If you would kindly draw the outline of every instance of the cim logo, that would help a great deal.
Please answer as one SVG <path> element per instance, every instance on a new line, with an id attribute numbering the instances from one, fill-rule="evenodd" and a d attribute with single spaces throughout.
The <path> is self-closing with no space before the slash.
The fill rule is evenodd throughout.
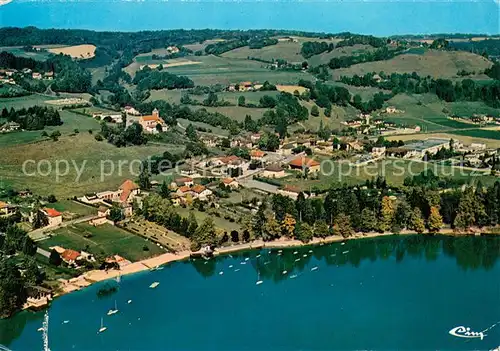
<path id="1" fill-rule="evenodd" d="M 465 338 L 480 338 L 482 341 L 487 335 L 482 332 L 477 332 L 471 331 L 471 328 L 462 326 L 458 326 L 450 330 L 449 333 L 450 334 L 456 337 Z"/>

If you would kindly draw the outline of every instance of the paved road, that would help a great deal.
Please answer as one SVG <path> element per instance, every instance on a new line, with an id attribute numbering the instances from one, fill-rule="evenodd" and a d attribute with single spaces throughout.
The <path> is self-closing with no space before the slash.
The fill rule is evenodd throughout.
<path id="1" fill-rule="evenodd" d="M 37 241 L 44 240 L 48 238 L 49 233 L 56 229 L 65 227 L 69 225 L 80 223 L 84 222 L 89 221 L 97 217 L 97 215 L 91 215 L 87 216 L 68 221 L 63 222 L 62 224 L 56 227 L 48 228 L 42 228 L 36 229 L 28 233 L 31 238 L 36 242 Z"/>
<path id="2" fill-rule="evenodd" d="M 42 255 L 48 258 L 50 257 L 50 252 L 39 247 L 37 247 L 37 253 Z"/>

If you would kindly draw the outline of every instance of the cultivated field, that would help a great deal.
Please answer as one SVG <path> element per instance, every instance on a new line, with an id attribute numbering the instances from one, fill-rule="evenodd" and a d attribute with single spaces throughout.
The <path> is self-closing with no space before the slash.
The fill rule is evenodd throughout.
<path id="1" fill-rule="evenodd" d="M 415 54 L 403 54 L 389 60 L 363 63 L 346 68 L 338 69 L 333 71 L 333 78 L 337 80 L 341 76 L 351 76 L 355 74 L 362 75 L 366 73 L 384 71 L 386 74 L 395 72 L 400 73 L 410 73 L 415 72 L 421 76 L 425 76 L 429 75 L 434 77 L 447 78 L 456 77 L 458 71 L 462 70 L 480 72 L 491 66 L 491 62 L 481 56 L 467 52 L 461 51 L 445 51 L 427 50 L 423 55 Z"/>
<path id="2" fill-rule="evenodd" d="M 63 47 L 51 48 L 47 49 L 50 53 L 58 54 L 62 53 L 62 54 L 71 56 L 72 58 L 79 59 L 89 59 L 95 57 L 95 53 L 96 47 L 93 45 L 85 44 L 83 45 L 67 46 Z"/>
<path id="3" fill-rule="evenodd" d="M 225 39 L 210 39 L 212 40 L 207 40 L 202 43 L 189 44 L 185 45 L 184 46 L 184 47 L 193 51 L 194 52 L 201 50 L 203 51 L 208 45 L 216 43 L 225 41 Z"/>
<path id="4" fill-rule="evenodd" d="M 472 143 L 483 143 L 489 148 L 500 148 L 500 139 L 486 138 L 484 137 L 464 135 L 468 132 L 472 132 L 468 134 L 474 134 L 474 131 L 479 130 L 474 128 L 474 130 L 454 131 L 449 133 L 440 133 L 414 134 L 391 136 L 386 137 L 389 140 L 401 140 L 405 141 L 422 140 L 430 138 L 452 139 L 461 141 L 464 145 L 469 145 Z M 487 130 L 480 130 L 483 132 L 493 132 Z M 500 134 L 499 130 L 494 132 Z"/>
<path id="5" fill-rule="evenodd" d="M 117 254 L 132 261 L 137 261 L 164 253 L 165 251 L 160 248 L 155 244 L 140 237 L 114 226 L 107 224 L 95 227 L 84 223 L 73 225 L 55 230 L 52 237 L 39 242 L 39 245 L 46 250 L 53 246 L 61 246 L 65 248 L 81 251 L 86 251 L 99 256 L 108 256 Z"/>

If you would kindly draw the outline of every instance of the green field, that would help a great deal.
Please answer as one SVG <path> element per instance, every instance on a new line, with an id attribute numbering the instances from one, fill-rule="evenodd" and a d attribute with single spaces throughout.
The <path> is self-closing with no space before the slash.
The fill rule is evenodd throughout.
<path id="1" fill-rule="evenodd" d="M 254 61 L 238 59 L 232 59 L 224 57 L 211 56 L 206 56 L 196 57 L 196 61 L 201 63 L 194 65 L 189 65 L 165 68 L 170 72 L 179 75 L 184 75 L 189 77 L 194 81 L 196 85 L 203 85 L 207 86 L 217 84 L 223 84 L 238 83 L 242 81 L 248 81 L 264 83 L 266 80 L 274 84 L 280 83 L 283 84 L 295 84 L 301 79 L 313 79 L 309 73 L 303 72 L 273 71 L 266 68 L 266 64 Z"/>
<path id="2" fill-rule="evenodd" d="M 45 101 L 50 100 L 56 98 L 34 94 L 32 95 L 13 98 L 0 98 L 0 105 L 3 110 L 4 107 L 8 109 L 12 108 L 16 109 L 27 108 L 37 105 L 50 106 L 49 104 L 45 104 Z"/>
<path id="3" fill-rule="evenodd" d="M 30 52 L 26 51 L 21 47 L 0 47 L 0 52 L 6 51 L 11 53 L 15 55 L 15 56 L 29 58 L 40 61 L 44 61 L 53 54 L 46 52 Z"/>
<path id="4" fill-rule="evenodd" d="M 237 230 L 238 232 L 241 228 L 239 224 L 234 222 L 231 222 L 223 218 L 223 216 L 219 217 L 210 214 L 206 212 L 201 212 L 197 210 L 179 207 L 177 211 L 181 216 L 188 217 L 190 212 L 193 212 L 197 220 L 198 224 L 201 224 L 205 218 L 210 217 L 212 218 L 216 227 L 226 231 Z"/>
<path id="5" fill-rule="evenodd" d="M 357 44 L 352 46 L 337 48 L 330 52 L 326 52 L 318 55 L 315 55 L 307 59 L 307 62 L 312 66 L 317 66 L 321 64 L 328 64 L 332 58 L 347 56 L 358 55 L 362 53 L 369 52 L 375 50 L 374 48 L 369 45 L 363 45 Z"/>
<path id="6" fill-rule="evenodd" d="M 301 43 L 283 42 L 279 42 L 278 44 L 269 46 L 259 49 L 251 49 L 247 46 L 235 49 L 221 55 L 224 57 L 234 59 L 247 59 L 248 57 L 252 57 L 268 61 L 282 59 L 292 63 L 297 62 L 301 62 L 305 60 L 300 52 L 301 48 Z"/>
<path id="7" fill-rule="evenodd" d="M 66 198 L 84 194 L 89 192 L 115 189 L 126 179 L 137 179 L 140 162 L 150 156 L 162 154 L 165 150 L 172 150 L 172 146 L 167 144 L 161 145 L 132 146 L 124 148 L 118 148 L 104 141 L 100 142 L 96 141 L 93 136 L 84 131 L 75 136 L 63 136 L 56 142 L 50 140 L 32 144 L 5 146 L 0 149 L 0 165 L 0 177 L 9 185 L 17 189 L 29 188 L 39 195 L 55 194 L 57 198 Z M 25 160 L 33 160 L 37 164 L 41 161 L 42 173 L 37 172 L 33 164 L 29 164 L 26 169 L 28 174 L 36 173 L 31 176 L 23 174 L 22 168 Z M 59 160 L 60 164 L 60 177 L 56 180 L 56 164 Z M 77 172 L 74 165 L 83 170 L 80 177 L 77 181 Z M 70 166 L 66 175 L 65 159 Z M 77 117 L 84 118 L 93 119 L 83 116 Z"/>
<path id="8" fill-rule="evenodd" d="M 500 131 L 496 130 L 481 129 L 477 128 L 479 129 L 458 130 L 450 132 L 452 134 L 481 138 L 500 140 Z"/>
<path id="9" fill-rule="evenodd" d="M 55 209 L 63 214 L 64 217 L 68 216 L 74 218 L 86 216 L 90 215 L 94 215 L 97 213 L 97 209 L 91 206 L 81 204 L 71 200 L 61 199 L 55 203 L 50 203 L 45 206 L 46 207 Z"/>
<path id="10" fill-rule="evenodd" d="M 77 224 L 59 229 L 53 232 L 53 236 L 37 244 L 48 251 L 51 246 L 61 246 L 65 248 L 80 251 L 87 251 L 97 256 L 107 256 L 117 254 L 132 261 L 137 261 L 166 252 L 153 243 L 131 233 L 109 224 L 105 224 L 96 227 L 86 224 Z M 149 249 L 144 251 L 144 245 Z M 85 235 L 89 236 L 86 239 Z"/>
<path id="11" fill-rule="evenodd" d="M 12 146 L 22 144 L 46 140 L 47 138 L 41 136 L 42 132 L 45 131 L 49 134 L 55 130 L 60 131 L 63 136 L 73 134 L 76 128 L 81 133 L 88 133 L 88 130 L 98 131 L 100 130 L 100 126 L 99 122 L 91 118 L 70 112 L 69 110 L 64 110 L 60 111 L 61 119 L 64 123 L 60 126 L 54 126 L 46 127 L 42 130 L 30 131 L 19 131 L 3 134 L 0 138 L 0 147 Z"/>

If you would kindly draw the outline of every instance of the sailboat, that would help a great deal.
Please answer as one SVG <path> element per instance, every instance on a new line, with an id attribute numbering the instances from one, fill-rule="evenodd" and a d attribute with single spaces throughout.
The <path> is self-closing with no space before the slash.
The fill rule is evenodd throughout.
<path id="1" fill-rule="evenodd" d="M 107 326 L 106 328 L 103 324 L 103 318 L 101 318 L 101 326 L 98 332 L 99 333 L 101 333 L 107 330 Z"/>
<path id="2" fill-rule="evenodd" d="M 108 317 L 109 316 L 113 315 L 119 312 L 118 308 L 117 310 L 117 304 L 115 299 L 115 307 L 114 309 L 110 309 L 107 313 Z"/>
<path id="3" fill-rule="evenodd" d="M 258 269 L 258 275 L 256 283 L 256 285 L 259 285 L 263 283 L 262 279 L 261 281 L 260 278 L 260 272 Z"/>

